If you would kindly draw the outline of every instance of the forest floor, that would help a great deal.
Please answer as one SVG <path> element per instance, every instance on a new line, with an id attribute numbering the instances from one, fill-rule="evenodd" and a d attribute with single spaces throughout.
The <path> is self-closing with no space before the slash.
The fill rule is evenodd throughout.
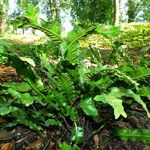
<path id="1" fill-rule="evenodd" d="M 79 148 L 82 150 L 150 150 L 150 144 L 147 144 L 139 142 L 122 141 L 112 136 L 112 129 L 116 128 L 141 129 L 150 129 L 150 119 L 148 119 L 144 111 L 136 105 L 133 109 L 128 109 L 127 114 L 128 112 L 128 118 L 123 118 L 116 120 L 112 118 L 113 114 L 112 110 L 108 106 L 101 109 L 101 126 L 97 124 L 88 118 L 83 117 L 81 121 L 83 122 L 85 130 L 85 136 L 83 145 Z M 2 128 L 4 123 L 9 122 L 9 118 L 4 118 L 0 117 L 0 146 L 1 150 L 59 150 L 59 144 L 65 141 L 69 143 L 70 133 L 67 128 L 46 128 L 44 132 L 35 132 L 24 126 L 20 125 L 13 128 L 6 129 Z M 13 68 L 0 64 L 0 83 L 7 82 L 21 82 L 22 79 L 16 72 Z M 22 39 L 18 37 L 15 38 L 18 43 L 19 38 L 20 39 L 19 43 L 28 43 L 23 35 Z M 12 44 L 14 41 L 14 36 L 5 38 L 9 40 L 12 39 Z M 39 41 L 40 38 L 35 37 L 35 41 Z M 28 42 L 33 43 L 33 40 Z M 88 119 L 89 123 L 86 123 Z"/>
<path id="2" fill-rule="evenodd" d="M 47 39 L 48 38 L 44 35 L 27 35 L 13 34 L 8 34 L 4 35 L 0 35 L 0 39 L 7 41 L 12 44 L 36 44 L 34 45 L 44 43 Z"/>
<path id="3" fill-rule="evenodd" d="M 109 112 L 110 108 L 106 107 L 105 106 L 102 110 L 101 115 L 101 119 L 104 124 L 103 126 L 99 127 L 99 125 L 91 121 L 88 125 L 86 122 L 87 119 L 91 120 L 88 118 L 83 118 L 82 121 L 84 122 L 85 128 L 85 137 L 83 145 L 79 148 L 82 150 L 150 150 L 150 144 L 146 144 L 138 142 L 122 141 L 114 137 L 112 137 L 112 129 L 115 128 L 125 128 L 132 129 L 136 128 L 141 129 L 150 129 L 150 119 L 148 119 L 145 113 L 140 108 L 136 107 L 132 110 L 128 110 L 128 116 L 125 120 L 124 118 L 117 120 L 112 119 L 113 112 Z M 24 126 L 17 126 L 13 128 L 7 129 L 3 129 L 3 123 L 7 122 L 8 121 L 9 123 L 9 119 L 0 117 L 0 146 L 1 150 L 58 150 L 59 148 L 59 144 L 63 141 L 67 141 L 69 138 L 70 133 L 67 129 L 53 128 L 45 129 L 44 133 L 38 133 L 33 131 L 29 129 Z M 19 82 L 23 79 L 21 77 L 17 75 L 15 69 L 6 66 L 1 64 L 0 67 L 0 82 L 10 82 L 12 81 Z"/>

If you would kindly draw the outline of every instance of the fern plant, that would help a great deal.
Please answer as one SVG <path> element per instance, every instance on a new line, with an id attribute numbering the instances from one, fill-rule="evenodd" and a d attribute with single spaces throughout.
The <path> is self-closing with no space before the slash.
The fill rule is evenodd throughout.
<path id="1" fill-rule="evenodd" d="M 115 130 L 113 134 L 114 134 L 114 136 L 118 137 L 123 140 L 126 141 L 128 140 L 136 142 L 134 141 L 137 141 L 146 143 L 150 143 L 150 130 L 146 129 L 129 129 L 131 130 L 127 129 L 118 129 L 116 130 Z"/>
<path id="2" fill-rule="evenodd" d="M 87 29 L 77 29 L 69 33 L 67 38 L 62 38 L 59 30 L 60 28 L 58 23 L 54 22 L 50 24 L 43 20 L 39 23 L 37 20 L 38 9 L 30 5 L 24 16 L 19 23 L 18 27 L 31 27 L 42 31 L 49 36 L 50 40 L 59 44 L 59 54 L 54 64 L 45 54 L 39 54 L 38 58 L 39 60 L 39 70 L 37 71 L 35 66 L 31 63 L 31 60 L 23 59 L 15 54 L 10 54 L 0 50 L 0 57 L 1 55 L 4 63 L 15 68 L 18 73 L 24 77 L 24 80 L 28 87 L 27 90 L 20 90 L 11 84 L 0 84 L 2 90 L 1 94 L 0 111 L 0 115 L 12 117 L 14 121 L 8 126 L 19 124 L 26 125 L 35 130 L 41 130 L 46 126 L 65 126 L 67 118 L 75 129 L 72 129 L 72 139 L 76 144 L 80 144 L 81 139 L 84 137 L 84 131 L 80 124 L 81 113 L 78 112 L 82 111 L 86 115 L 92 117 L 95 121 L 99 122 L 100 118 L 98 107 L 100 105 L 106 104 L 113 107 L 115 119 L 117 119 L 121 116 L 128 117 L 123 105 L 124 99 L 131 98 L 141 105 L 146 112 L 148 117 L 150 118 L 150 113 L 145 103 L 142 99 L 143 95 L 147 96 L 149 94 L 146 90 L 150 88 L 143 89 L 142 84 L 138 79 L 143 80 L 141 79 L 149 78 L 149 74 L 146 70 L 142 75 L 141 68 L 137 70 L 138 78 L 135 78 L 132 74 L 137 68 L 132 68 L 128 66 L 122 66 L 118 65 L 110 66 L 103 64 L 103 62 L 99 63 L 100 57 L 95 57 L 91 56 L 95 63 L 97 63 L 96 66 L 87 67 L 84 62 L 84 57 L 78 43 L 81 38 L 97 30 L 97 26 L 93 26 Z M 114 32 L 105 32 L 108 34 L 114 34 Z M 98 33 L 105 34 L 104 32 L 100 32 L 99 28 Z M 37 13 L 35 16 L 31 12 Z M 40 77 L 41 73 L 44 78 Z M 18 83 L 18 87 L 22 88 Z"/>

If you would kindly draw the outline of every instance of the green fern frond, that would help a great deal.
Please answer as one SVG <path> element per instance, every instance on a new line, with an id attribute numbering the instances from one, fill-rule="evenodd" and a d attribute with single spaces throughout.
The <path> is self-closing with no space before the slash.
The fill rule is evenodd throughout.
<path id="1" fill-rule="evenodd" d="M 42 88 L 43 84 L 42 86 L 42 81 L 41 81 L 40 77 L 38 77 L 32 67 L 27 61 L 23 61 L 18 55 L 14 54 L 14 55 L 6 53 L 0 53 L 1 56 L 5 57 L 6 63 L 7 64 L 11 66 L 16 69 L 16 70 L 20 75 L 24 76 L 26 80 L 31 80 L 29 81 L 37 85 L 37 87 Z M 40 82 L 41 84 L 39 84 Z"/>
<path id="2" fill-rule="evenodd" d="M 137 94 L 141 96 L 145 96 L 150 98 L 150 87 L 146 87 L 144 86 L 140 88 L 137 92 Z"/>
<path id="3" fill-rule="evenodd" d="M 145 67 L 141 67 L 137 69 L 132 72 L 131 73 L 132 78 L 135 80 L 141 80 L 147 77 L 150 77 L 150 68 Z"/>
<path id="4" fill-rule="evenodd" d="M 34 99 L 33 98 L 28 92 L 24 93 L 21 93 L 11 88 L 9 88 L 8 87 L 7 92 L 13 96 L 13 97 L 17 99 L 23 104 L 26 106 L 29 106 L 33 104 L 34 103 Z"/>
<path id="5" fill-rule="evenodd" d="M 72 81 L 71 80 L 68 74 L 67 73 L 63 73 L 60 75 L 58 75 L 58 79 L 57 80 L 59 85 L 58 89 L 59 87 L 59 89 L 62 93 L 67 99 L 67 101 L 70 101 L 75 98 L 75 88 Z"/>
<path id="6" fill-rule="evenodd" d="M 66 57 L 69 61 L 74 63 L 74 62 L 78 61 L 76 60 L 78 56 L 77 55 L 79 46 L 77 46 L 79 45 L 74 43 L 76 43 L 82 38 L 88 34 L 90 33 L 88 32 L 94 32 L 95 27 L 93 25 L 91 28 L 87 29 L 80 28 L 76 30 L 74 30 L 68 33 L 67 40 L 68 41 L 66 49 L 67 49 L 66 53 Z"/>
<path id="7" fill-rule="evenodd" d="M 75 45 L 70 45 L 67 50 L 66 57 L 66 59 L 70 62 L 74 64 L 78 62 L 79 54 L 79 45 L 77 44 L 73 44 Z"/>
<path id="8" fill-rule="evenodd" d="M 18 83 L 14 82 L 7 82 L 3 83 L 4 86 L 10 88 L 11 88 L 19 92 L 28 92 L 32 89 L 30 85 L 25 82 Z"/>
<path id="9" fill-rule="evenodd" d="M 130 140 L 130 141 L 139 142 L 150 143 L 150 130 L 146 129 L 116 129 L 113 134 L 114 134 L 114 136 L 118 137 L 123 140 L 125 141 Z"/>
<path id="10" fill-rule="evenodd" d="M 63 40 L 60 35 L 60 31 L 58 34 L 58 31 L 59 25 L 55 23 L 56 24 L 52 23 L 53 27 L 52 25 L 51 28 L 47 28 L 43 26 L 39 25 L 41 24 L 31 22 L 28 18 L 23 18 L 26 19 L 26 23 L 24 20 L 22 24 L 17 27 L 21 28 L 30 27 L 34 29 L 39 30 L 45 33 L 50 39 L 51 40 L 59 43 L 63 42 Z M 55 27 L 53 26 L 57 26 L 57 28 Z"/>
<path id="11" fill-rule="evenodd" d="M 72 45 L 78 41 L 83 37 L 87 35 L 88 33 L 93 31 L 94 32 L 95 27 L 93 26 L 87 29 L 79 28 L 76 30 L 74 30 L 68 33 L 67 39 L 68 41 L 68 48 L 72 46 Z"/>
<path id="12" fill-rule="evenodd" d="M 62 126 L 62 124 L 59 120 L 55 119 L 49 119 L 45 121 L 45 125 L 48 126 L 54 126 L 52 125 L 58 126 Z"/>
<path id="13" fill-rule="evenodd" d="M 3 56 L 5 58 L 6 64 L 11 66 L 16 69 L 17 73 L 23 76 L 24 78 L 33 89 L 45 100 L 46 100 L 45 96 L 41 93 L 41 90 L 45 89 L 44 88 L 43 83 L 41 79 L 36 73 L 33 69 L 33 67 L 27 62 L 22 60 L 18 55 L 14 54 L 14 55 L 2 52 L 2 54 L 0 51 L 0 56 Z"/>
<path id="14" fill-rule="evenodd" d="M 145 102 L 141 99 L 140 95 L 139 95 L 135 93 L 130 89 L 128 90 L 127 91 L 127 95 L 131 97 L 137 102 L 142 105 L 143 108 L 146 112 L 149 119 L 150 117 L 150 113 L 147 107 Z"/>

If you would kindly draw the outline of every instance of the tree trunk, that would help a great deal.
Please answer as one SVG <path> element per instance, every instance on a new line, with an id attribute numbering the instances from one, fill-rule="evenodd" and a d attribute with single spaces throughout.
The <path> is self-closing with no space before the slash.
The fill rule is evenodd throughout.
<path id="1" fill-rule="evenodd" d="M 135 2 L 132 0 L 128 0 L 128 13 L 127 11 L 128 18 L 128 22 L 133 22 L 135 20 L 136 14 L 136 9 Z"/>
<path id="2" fill-rule="evenodd" d="M 4 13 L 4 4 L 3 0 L 1 0 L 0 3 L 0 33 L 5 33 L 6 29 L 6 24 L 7 26 L 6 22 L 7 24 L 8 11 L 9 9 L 7 4 L 6 9 Z"/>
<path id="3" fill-rule="evenodd" d="M 119 26 L 120 22 L 121 12 L 120 5 L 120 1 L 122 0 L 114 0 L 114 24 L 115 26 Z"/>
<path id="4" fill-rule="evenodd" d="M 6 16 L 3 14 L 0 18 L 0 33 L 3 33 L 1 34 L 5 33 L 6 29 Z"/>
<path id="5" fill-rule="evenodd" d="M 52 21 L 56 19 L 57 17 L 57 4 L 56 0 L 49 0 L 49 4 L 51 13 L 51 17 Z"/>

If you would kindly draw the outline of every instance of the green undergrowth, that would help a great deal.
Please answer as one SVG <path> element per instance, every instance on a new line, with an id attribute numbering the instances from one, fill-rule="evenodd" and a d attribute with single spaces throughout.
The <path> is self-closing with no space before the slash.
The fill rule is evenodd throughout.
<path id="1" fill-rule="evenodd" d="M 119 36 L 119 42 L 122 42 L 124 46 L 125 44 L 127 47 L 128 48 L 138 48 L 144 50 L 144 47 L 146 47 L 150 49 L 150 23 L 128 23 L 130 24 L 125 24 L 121 26 L 122 30 L 122 32 Z"/>
<path id="2" fill-rule="evenodd" d="M 7 53 L 10 47 L 6 45 L 0 50 L 1 62 L 6 65 L 11 66 L 16 69 L 17 73 L 23 77 L 23 81 L 20 83 L 0 83 L 0 116 L 11 118 L 5 127 L 11 127 L 21 124 L 27 126 L 32 129 L 38 131 L 42 131 L 46 128 L 57 127 L 61 130 L 68 127 L 68 123 L 71 127 L 69 130 L 70 138 L 68 139 L 69 145 L 65 142 L 59 145 L 61 149 L 78 149 L 84 142 L 85 128 L 81 121 L 83 118 L 87 116 L 94 122 L 102 127 L 100 110 L 102 106 L 111 106 L 112 118 L 114 119 L 127 118 L 129 109 L 132 109 L 132 104 L 135 103 L 142 109 L 147 117 L 150 118 L 149 106 L 150 92 L 150 88 L 149 84 L 150 80 L 150 68 L 148 60 L 140 60 L 138 64 L 134 64 L 123 49 L 123 45 L 116 39 L 113 45 L 113 48 L 108 58 L 110 63 L 108 66 L 102 58 L 101 54 L 92 47 L 89 49 L 88 53 L 84 53 L 83 49 L 79 46 L 79 41 L 83 38 L 95 33 L 105 36 L 107 39 L 111 39 L 120 33 L 120 28 L 111 26 L 108 28 L 99 24 L 93 25 L 87 28 L 79 28 L 69 32 L 66 38 L 62 37 L 60 31 L 61 26 L 55 21 L 49 23 L 42 19 L 40 23 L 37 20 L 36 16 L 40 10 L 32 5 L 29 5 L 28 9 L 22 18 L 17 18 L 20 20 L 15 20 L 15 25 L 20 28 L 32 27 L 32 28 L 40 30 L 48 36 L 50 40 L 44 47 L 40 45 L 33 49 L 30 58 L 21 56 L 15 53 Z M 138 131 L 134 132 L 126 130 L 121 130 L 114 132 L 116 137 L 118 137 L 122 139 L 135 141 L 135 138 L 130 136 L 139 135 L 138 140 L 144 142 L 150 142 L 146 138 L 148 133 L 145 128 L 145 132 Z M 125 136 L 129 133 L 129 137 Z M 49 50 L 50 52 L 44 53 Z"/>
<path id="3" fill-rule="evenodd" d="M 134 49 L 142 49 L 144 52 L 144 47 L 149 48 L 150 50 L 150 23 L 125 23 L 127 24 L 122 24 L 120 28 L 121 33 L 117 35 L 119 36 L 112 37 L 108 39 L 108 38 L 105 37 L 107 36 L 102 34 L 100 35 L 95 34 L 89 35 L 81 40 L 80 42 L 80 46 L 83 48 L 88 48 L 93 47 L 99 49 L 109 49 L 113 47 L 113 44 L 116 38 L 118 41 L 118 42 L 125 46 L 125 48 Z M 106 30 L 112 27 L 109 26 L 105 26 L 104 25 L 103 30 Z"/>

